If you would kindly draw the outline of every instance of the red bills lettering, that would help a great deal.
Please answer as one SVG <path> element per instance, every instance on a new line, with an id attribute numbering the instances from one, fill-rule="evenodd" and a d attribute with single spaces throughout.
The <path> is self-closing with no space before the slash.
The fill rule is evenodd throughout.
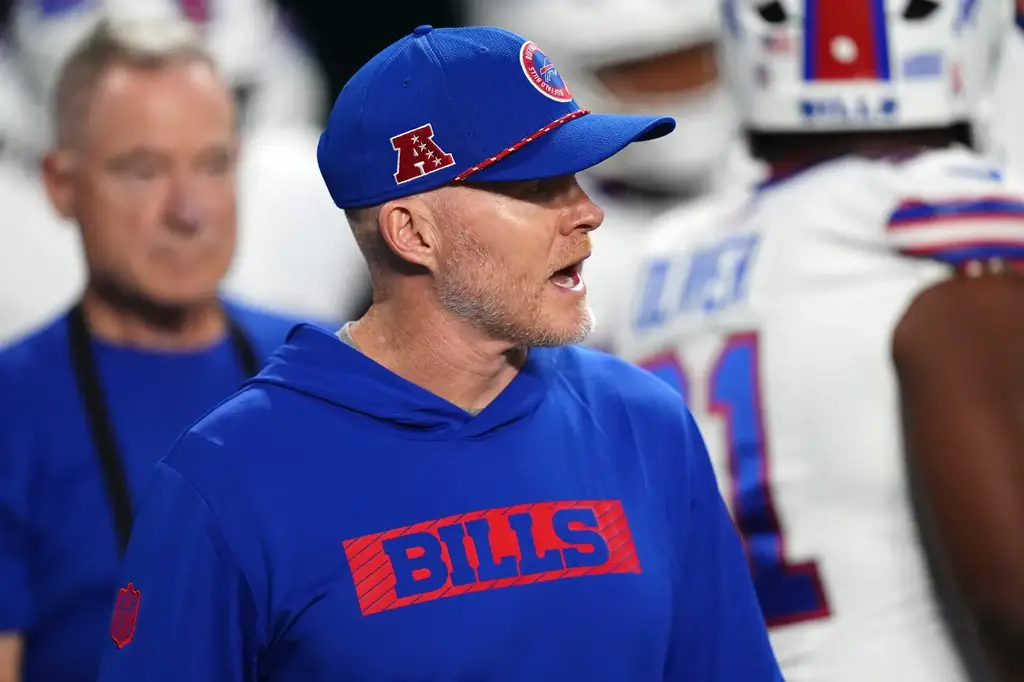
<path id="1" fill-rule="evenodd" d="M 391 138 L 392 147 L 398 154 L 397 172 L 393 175 L 397 183 L 401 184 L 454 165 L 455 161 L 454 157 L 441 149 L 433 139 L 434 131 L 429 123 Z"/>
<path id="2" fill-rule="evenodd" d="M 531 504 L 473 512 L 344 541 L 344 546 L 363 615 L 472 592 L 559 579 L 615 573 L 641 573 L 641 569 L 622 504 L 617 501 L 586 501 Z"/>

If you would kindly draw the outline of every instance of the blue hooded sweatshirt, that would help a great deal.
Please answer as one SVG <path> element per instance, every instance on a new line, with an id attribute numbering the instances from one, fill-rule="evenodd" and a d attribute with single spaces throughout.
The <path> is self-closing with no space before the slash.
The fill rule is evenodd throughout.
<path id="1" fill-rule="evenodd" d="M 0 632 L 18 632 L 24 637 L 21 682 L 95 682 L 106 639 L 112 600 L 117 593 L 122 549 L 108 498 L 105 478 L 71 354 L 71 322 L 65 313 L 46 326 L 0 350 Z M 116 345 L 92 337 L 87 348 L 95 365 L 102 401 L 117 446 L 114 458 L 125 481 L 125 490 L 135 509 L 152 470 L 186 428 L 219 401 L 233 394 L 251 374 L 229 336 L 207 347 L 188 351 L 154 351 Z M 285 341 L 297 321 L 225 301 L 225 308 L 244 333 L 259 366 Z"/>
<path id="2" fill-rule="evenodd" d="M 750 580 L 743 551 L 718 492 L 701 436 L 679 396 L 654 376 L 605 354 L 579 348 L 533 349 L 520 373 L 491 404 L 475 416 L 403 379 L 321 329 L 298 327 L 261 374 L 189 429 L 154 472 L 135 522 L 101 672 L 100 682 L 237 682 L 448 681 L 531 682 L 773 682 L 781 680 Z"/>

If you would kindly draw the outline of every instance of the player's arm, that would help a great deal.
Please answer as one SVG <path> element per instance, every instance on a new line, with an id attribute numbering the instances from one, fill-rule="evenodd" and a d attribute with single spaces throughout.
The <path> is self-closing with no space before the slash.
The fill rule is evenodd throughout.
<path id="1" fill-rule="evenodd" d="M 933 534 L 935 560 L 943 563 L 938 573 L 948 573 L 965 605 L 973 615 L 987 655 L 1006 681 L 1024 681 L 1024 439 L 1024 278 L 1013 275 L 987 275 L 975 278 L 957 277 L 932 287 L 914 301 L 895 331 L 894 354 L 900 384 L 907 457 L 924 515 Z"/>
<path id="2" fill-rule="evenodd" d="M 22 634 L 34 623 L 33 592 L 29 567 L 32 530 L 31 493 L 40 489 L 32 485 L 34 461 L 30 452 L 17 441 L 19 430 L 12 427 L 9 418 L 22 414 L 0 399 L 0 496 L 0 682 L 16 682 L 21 679 L 23 644 Z M 0 394 L 16 395 L 11 382 L 6 376 L 0 379 Z"/>
<path id="3" fill-rule="evenodd" d="M 20 678 L 21 661 L 23 645 L 21 635 L 17 633 L 5 633 L 0 635 L 0 682 L 18 682 Z"/>
<path id="4" fill-rule="evenodd" d="M 123 590 L 115 603 L 99 678 L 100 682 L 180 682 L 184 680 L 227 682 L 256 680 L 255 661 L 261 639 L 256 603 L 248 583 L 235 562 L 205 500 L 178 472 L 164 464 L 158 464 L 135 521 L 121 574 Z"/>
<path id="5" fill-rule="evenodd" d="M 23 646 L 22 633 L 29 622 L 31 612 L 29 575 L 27 558 L 28 542 L 28 533 L 18 506 L 13 504 L 10 491 L 0 490 L 0 682 L 18 682 L 21 678 L 21 669 Z M 4 466 L 0 462 L 0 487 L 9 488 L 16 481 L 5 475 Z"/>
<path id="6" fill-rule="evenodd" d="M 769 641 L 767 630 L 753 587 L 746 559 L 740 541 L 718 489 L 703 439 L 693 418 L 687 413 L 684 457 L 687 468 L 688 497 L 680 489 L 676 494 L 688 500 L 688 508 L 673 512 L 685 529 L 677 550 L 681 576 L 674 588 L 673 646 L 666 669 L 666 682 L 782 682 L 782 677 Z"/>
<path id="7" fill-rule="evenodd" d="M 969 611 L 990 664 L 1002 682 L 1024 682 L 1024 352 L 1024 278 L 993 272 L 993 266 L 1024 254 L 1024 200 L 1017 200 L 995 173 L 986 185 L 946 191 L 956 200 L 903 204 L 889 224 L 902 252 L 942 262 L 961 273 L 926 289 L 913 301 L 895 329 L 892 350 L 900 387 L 907 462 L 935 576 L 947 579 L 960 607 Z"/>

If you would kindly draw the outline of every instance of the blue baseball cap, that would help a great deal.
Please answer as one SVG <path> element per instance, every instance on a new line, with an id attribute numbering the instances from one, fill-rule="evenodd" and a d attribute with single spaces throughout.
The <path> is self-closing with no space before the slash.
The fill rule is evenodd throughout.
<path id="1" fill-rule="evenodd" d="M 335 203 L 342 209 L 369 206 L 461 181 L 494 182 L 538 179 L 576 173 L 602 162 L 635 141 L 655 139 L 673 131 L 676 122 L 670 117 L 593 114 L 577 105 L 568 86 L 544 53 L 532 42 L 513 33 L 494 27 L 441 28 L 421 26 L 374 57 L 351 78 L 339 95 L 320 138 L 317 153 L 320 170 Z"/>

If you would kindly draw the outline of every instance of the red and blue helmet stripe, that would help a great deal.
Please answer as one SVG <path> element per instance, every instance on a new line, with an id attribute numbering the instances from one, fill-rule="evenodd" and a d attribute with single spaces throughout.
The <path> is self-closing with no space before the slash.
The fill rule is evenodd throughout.
<path id="1" fill-rule="evenodd" d="M 208 0 L 178 0 L 181 8 L 187 19 L 196 23 L 206 23 L 210 18 L 210 9 Z"/>
<path id="2" fill-rule="evenodd" d="M 890 62 L 885 0 L 806 0 L 804 15 L 804 80 L 811 82 L 865 80 L 890 81 Z M 833 45 L 836 38 L 850 40 L 857 49 L 847 58 L 835 54 Z"/>

